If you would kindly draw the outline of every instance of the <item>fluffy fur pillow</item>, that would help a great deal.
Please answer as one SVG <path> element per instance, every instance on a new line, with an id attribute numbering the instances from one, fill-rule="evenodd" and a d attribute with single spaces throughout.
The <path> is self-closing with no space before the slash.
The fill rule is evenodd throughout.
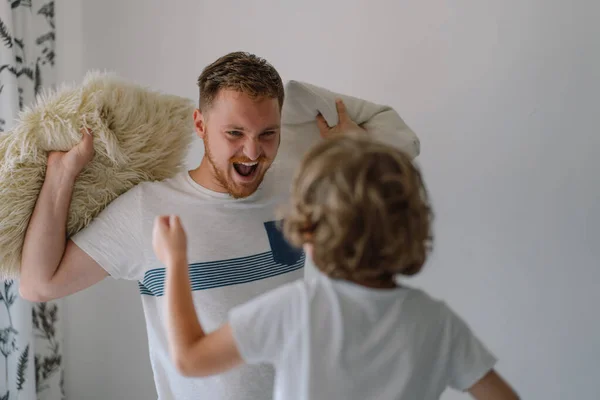
<path id="1" fill-rule="evenodd" d="M 192 114 L 195 106 L 190 99 L 159 93 L 125 81 L 111 74 L 92 72 L 87 75 L 80 86 L 65 86 L 40 96 L 35 104 L 21 113 L 13 129 L 0 134 L 0 279 L 18 277 L 23 239 L 32 212 L 44 179 L 48 151 L 70 149 L 81 140 L 80 128 L 86 127 L 93 131 L 95 152 L 94 159 L 82 172 L 76 181 L 67 224 L 67 235 L 72 235 L 82 229 L 115 198 L 142 181 L 161 180 L 172 176 L 183 168 L 189 145 L 194 136 Z"/>

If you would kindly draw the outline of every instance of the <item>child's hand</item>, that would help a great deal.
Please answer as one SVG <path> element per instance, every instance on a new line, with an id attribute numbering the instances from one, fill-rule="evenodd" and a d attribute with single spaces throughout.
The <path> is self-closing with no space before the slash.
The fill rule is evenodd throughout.
<path id="1" fill-rule="evenodd" d="M 160 216 L 155 219 L 153 234 L 153 246 L 155 254 L 162 263 L 166 265 L 178 262 L 184 262 L 187 266 L 187 241 L 186 234 L 182 226 L 178 216 L 172 215 L 170 216 Z"/>

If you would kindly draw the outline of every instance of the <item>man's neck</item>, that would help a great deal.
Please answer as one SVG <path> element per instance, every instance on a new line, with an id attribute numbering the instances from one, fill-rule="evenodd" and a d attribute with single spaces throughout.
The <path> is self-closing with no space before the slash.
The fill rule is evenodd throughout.
<path id="1" fill-rule="evenodd" d="M 212 171 L 212 167 L 205 156 L 198 167 L 194 169 L 189 171 L 190 178 L 199 185 L 207 189 L 220 193 L 227 193 L 227 190 L 216 180 Z"/>

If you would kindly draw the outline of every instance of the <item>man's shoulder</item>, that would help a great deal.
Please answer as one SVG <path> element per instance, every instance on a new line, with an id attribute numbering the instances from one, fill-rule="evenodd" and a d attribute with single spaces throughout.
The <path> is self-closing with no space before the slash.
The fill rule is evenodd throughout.
<path id="1" fill-rule="evenodd" d="M 184 172 L 180 172 L 174 176 L 160 180 L 146 181 L 141 182 L 134 186 L 130 191 L 138 191 L 139 193 L 150 192 L 173 191 L 179 191 L 183 189 L 185 185 Z"/>
<path id="2" fill-rule="evenodd" d="M 120 194 L 109 203 L 101 214 L 126 212 L 127 213 L 137 213 L 142 212 L 146 209 L 154 207 L 163 200 L 171 200 L 176 197 L 175 193 L 181 185 L 177 176 L 174 177 L 158 181 L 145 181 L 138 183 L 129 189 Z"/>
<path id="3" fill-rule="evenodd" d="M 189 193 L 183 173 L 179 173 L 171 177 L 160 180 L 148 181 L 144 181 L 137 184 L 128 191 L 129 196 L 133 196 L 143 200 L 141 205 L 154 203 L 154 201 L 162 199 L 172 201 L 176 201 L 177 197 Z"/>

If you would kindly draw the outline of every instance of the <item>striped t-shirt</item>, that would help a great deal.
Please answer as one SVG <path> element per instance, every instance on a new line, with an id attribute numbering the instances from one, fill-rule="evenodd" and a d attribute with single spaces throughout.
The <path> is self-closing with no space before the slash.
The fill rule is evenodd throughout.
<path id="1" fill-rule="evenodd" d="M 280 180 L 270 170 L 257 192 L 248 198 L 236 200 L 227 195 L 208 190 L 195 183 L 186 172 L 166 181 L 141 184 L 116 199 L 84 230 L 71 239 L 114 277 L 138 281 L 146 320 L 150 354 L 159 399 L 229 399 L 265 400 L 272 397 L 274 371 L 270 365 L 242 366 L 222 375 L 204 378 L 188 378 L 180 375 L 169 358 L 167 340 L 164 290 L 165 284 L 165 269 L 154 255 L 151 242 L 154 218 L 160 214 L 179 214 L 187 234 L 191 282 L 196 310 L 206 332 L 214 330 L 227 321 L 227 314 L 231 309 L 283 284 L 301 278 L 304 256 L 302 252 L 287 245 L 278 227 L 275 210 L 284 203 L 289 192 L 290 179 Z"/>

